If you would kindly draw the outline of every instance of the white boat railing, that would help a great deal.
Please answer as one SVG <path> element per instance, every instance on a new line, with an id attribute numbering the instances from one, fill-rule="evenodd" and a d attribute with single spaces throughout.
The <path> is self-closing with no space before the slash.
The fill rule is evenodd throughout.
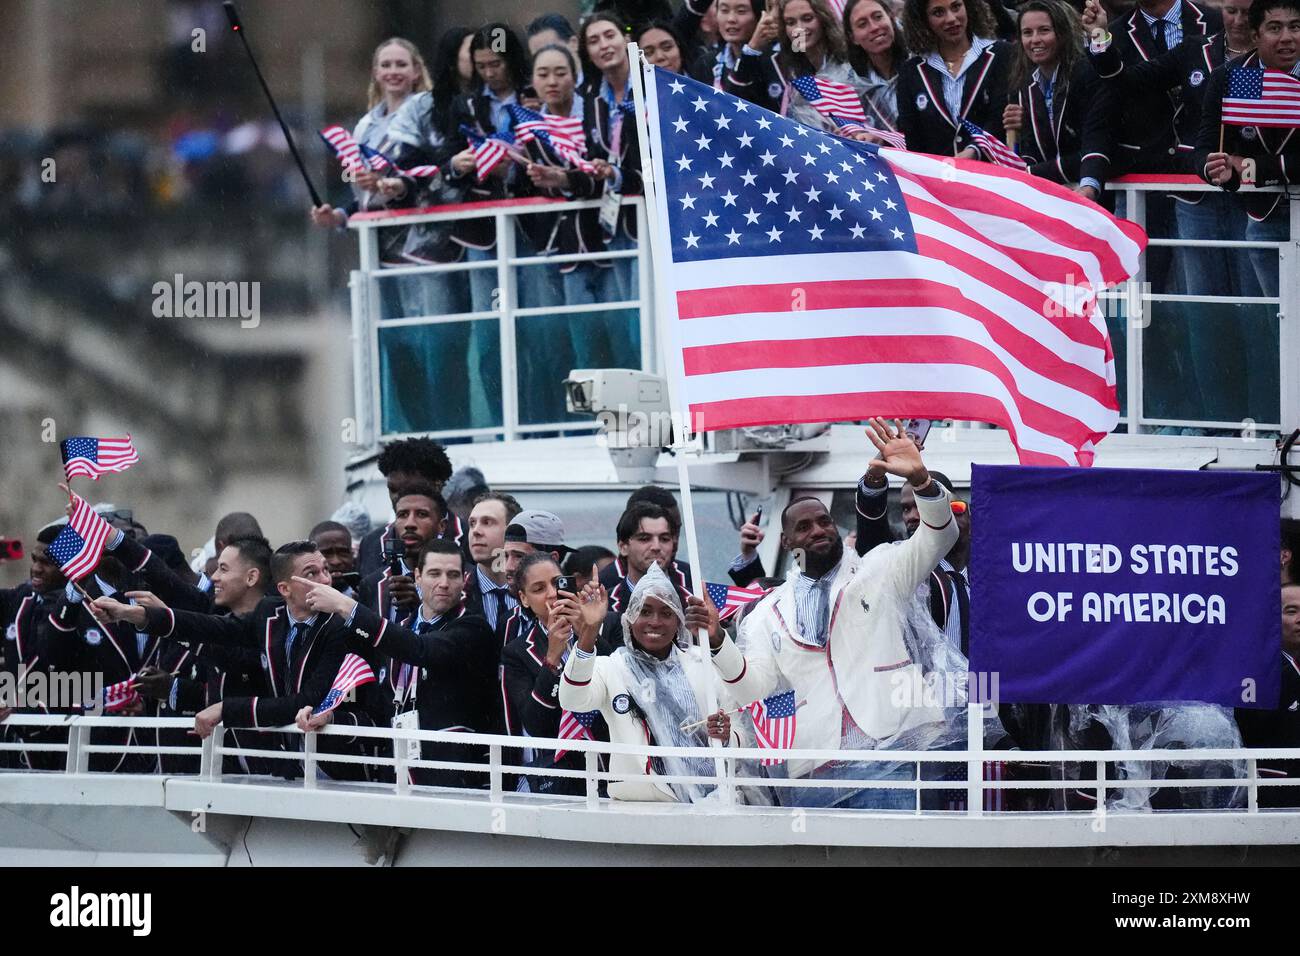
<path id="1" fill-rule="evenodd" d="M 599 210 L 601 201 L 566 201 L 532 198 L 354 214 L 347 223 L 359 239 L 359 268 L 351 274 L 352 341 L 358 444 L 371 448 L 377 441 L 416 433 L 440 439 L 516 439 L 535 433 L 595 431 L 595 421 L 522 422 L 520 412 L 518 338 L 519 320 L 542 315 L 565 316 L 636 309 L 640 344 L 639 369 L 655 372 L 658 366 L 649 247 L 643 243 L 632 249 L 562 255 L 516 256 L 517 223 L 522 217 Z M 502 420 L 406 432 L 385 428 L 381 377 L 380 336 L 384 329 L 457 323 L 497 322 Z M 380 263 L 380 231 L 429 223 L 460 222 L 477 218 L 491 218 L 497 239 L 493 259 L 440 264 L 393 266 Z M 637 298 L 586 304 L 546 303 L 540 306 L 519 306 L 519 269 L 555 269 L 567 262 L 603 262 L 621 259 L 635 260 Z M 490 270 L 496 273 L 492 310 L 441 315 L 382 316 L 379 284 L 404 276 L 430 276 Z M 635 209 L 638 236 L 646 233 L 644 197 L 625 196 L 621 205 Z M 557 368 L 556 390 L 568 370 Z"/>
<path id="2" fill-rule="evenodd" d="M 1300 818 L 1300 810 L 1260 810 L 1260 790 L 1300 786 L 1300 778 L 1266 777 L 1258 772 L 1259 760 L 1300 760 L 1300 748 L 1246 748 L 1030 751 L 985 749 L 980 743 L 966 750 L 902 751 L 668 747 L 398 728 L 331 726 L 307 735 L 292 727 L 259 730 L 239 729 L 239 734 L 286 734 L 303 737 L 302 751 L 226 745 L 222 728 L 194 746 L 106 743 L 92 740 L 92 732 L 105 729 L 192 730 L 194 721 L 184 718 L 52 716 L 14 714 L 2 725 L 17 730 L 67 730 L 67 741 L 30 742 L 10 739 L 0 744 L 0 752 L 64 754 L 61 771 L 0 770 L 0 779 L 55 777 L 61 774 L 107 778 L 159 776 L 231 788 L 245 788 L 256 776 L 224 774 L 226 757 L 272 759 L 279 766 L 300 765 L 300 778 L 271 777 L 279 786 L 306 791 L 359 785 L 332 781 L 318 773 L 322 764 L 358 764 L 392 769 L 391 781 L 364 784 L 368 792 L 406 797 L 416 793 L 464 794 L 469 791 L 414 785 L 408 772 L 413 769 L 469 771 L 486 776 L 487 788 L 474 793 L 494 805 L 520 797 L 506 788 L 510 777 L 582 780 L 584 789 L 576 804 L 615 810 L 635 804 L 600 797 L 601 783 L 652 780 L 657 783 L 717 786 L 717 794 L 706 805 L 717 812 L 743 812 L 747 790 L 885 790 L 965 792 L 966 809 L 958 811 L 925 809 L 918 800 L 904 815 L 919 817 L 1027 816 L 1023 811 L 986 809 L 984 795 L 995 791 L 1049 790 L 1091 793 L 1098 803 L 1093 815 L 1107 815 L 1108 790 L 1243 788 L 1246 800 L 1239 806 L 1195 811 L 1237 817 L 1286 813 Z M 851 775 L 830 779 L 759 777 L 758 762 L 775 758 L 820 763 L 910 765 L 910 779 Z M 720 775 L 626 775 L 602 769 L 599 756 L 675 757 L 716 758 Z M 90 771 L 90 758 L 97 754 L 199 757 L 196 773 L 119 774 Z M 1096 772 L 1095 779 L 985 779 L 985 763 L 1076 766 Z M 1118 764 L 1178 763 L 1184 769 L 1211 762 L 1231 767 L 1231 775 L 1169 778 L 1118 776 L 1111 769 Z M 410 741 L 487 747 L 488 762 L 412 759 L 405 755 Z M 510 752 L 560 749 L 584 754 L 583 769 L 513 763 Z M 321 751 L 321 737 L 363 738 L 391 743 L 391 755 L 338 754 Z M 932 779 L 922 769 L 947 766 L 964 769 L 966 779 Z M 6 802 L 6 787 L 0 784 L 0 803 Z M 84 802 L 94 803 L 93 787 Z M 29 789 L 22 801 L 31 802 Z"/>

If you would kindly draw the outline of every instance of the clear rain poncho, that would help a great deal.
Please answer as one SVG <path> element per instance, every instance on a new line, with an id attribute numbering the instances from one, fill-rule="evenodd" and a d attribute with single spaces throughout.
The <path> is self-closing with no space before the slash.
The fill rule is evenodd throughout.
<path id="1" fill-rule="evenodd" d="M 651 762 L 655 773 L 674 776 L 716 776 L 715 760 L 709 753 L 709 741 L 703 725 L 685 732 L 681 728 L 704 718 L 704 704 L 699 700 L 688 669 L 699 667 L 685 623 L 681 600 L 676 588 L 655 562 L 634 587 L 621 621 L 624 643 L 611 657 L 626 671 L 635 704 L 648 725 L 654 742 L 661 746 L 702 748 L 702 757 L 653 756 Z M 677 619 L 677 634 L 667 657 L 661 660 L 639 648 L 632 637 L 632 624 L 639 618 L 647 600 L 652 597 L 660 600 L 673 611 Z M 694 802 L 705 798 L 716 788 L 699 784 L 665 784 L 680 802 Z M 715 679 L 710 665 L 704 679 Z"/>
<path id="2" fill-rule="evenodd" d="M 1214 749 L 1236 749 L 1243 745 L 1231 711 L 1221 706 L 1188 702 L 1158 702 L 1129 705 L 1068 705 L 1068 722 L 1053 720 L 1053 749 L 1088 749 L 1086 735 L 1094 721 L 1108 732 L 1113 750 Z M 1201 787 L 1155 788 L 1138 786 L 1108 791 L 1107 810 L 1119 812 L 1146 812 L 1155 808 L 1200 809 L 1244 806 L 1243 787 Z M 1127 779 L 1162 781 L 1181 778 L 1203 779 L 1240 778 L 1246 775 L 1242 761 L 1175 760 L 1171 761 L 1117 761 L 1110 776 Z"/>

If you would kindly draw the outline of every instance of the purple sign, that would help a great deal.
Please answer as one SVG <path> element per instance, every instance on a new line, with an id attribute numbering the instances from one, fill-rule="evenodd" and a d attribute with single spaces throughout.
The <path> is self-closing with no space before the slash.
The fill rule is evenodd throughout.
<path id="1" fill-rule="evenodd" d="M 1274 706 L 1280 690 L 1279 492 L 1276 477 L 1264 474 L 975 465 L 972 474 L 972 515 L 970 660 L 972 672 L 998 674 L 998 696 L 1006 702 L 1126 704 L 1149 701 L 1203 701 L 1231 707 Z"/>

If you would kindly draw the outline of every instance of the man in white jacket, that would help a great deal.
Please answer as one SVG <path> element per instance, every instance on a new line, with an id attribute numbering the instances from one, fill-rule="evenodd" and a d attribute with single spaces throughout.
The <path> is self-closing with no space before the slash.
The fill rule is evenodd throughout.
<path id="1" fill-rule="evenodd" d="M 872 418 L 867 434 L 880 453 L 868 470 L 900 476 L 913 487 L 922 523 L 907 541 L 873 549 L 864 556 L 845 550 L 836 523 L 820 500 L 811 497 L 794 499 L 782 515 L 782 545 L 800 560 L 801 572 L 785 582 L 743 620 L 738 645 L 727 638 L 714 651 L 713 663 L 735 699 L 753 702 L 792 689 L 799 705 L 793 748 L 819 750 L 905 748 L 926 740 L 928 727 L 937 735 L 945 720 L 942 708 L 928 706 L 920 662 L 913 660 L 905 639 L 915 592 L 959 537 L 948 492 L 931 479 L 915 443 L 897 426 Z M 778 788 L 782 802 L 792 805 L 914 808 L 916 795 L 912 789 L 866 789 L 860 788 Z M 912 765 L 798 760 L 785 766 L 788 777 L 912 780 Z"/>

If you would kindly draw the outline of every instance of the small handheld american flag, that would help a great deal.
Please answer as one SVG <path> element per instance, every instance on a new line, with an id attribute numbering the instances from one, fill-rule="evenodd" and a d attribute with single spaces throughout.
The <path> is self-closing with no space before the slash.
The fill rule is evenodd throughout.
<path id="1" fill-rule="evenodd" d="M 355 688 L 376 681 L 374 673 L 366 661 L 357 655 L 349 653 L 345 657 L 330 689 L 323 700 L 312 712 L 313 717 L 329 713 L 343 702 L 346 695 Z"/>
<path id="2" fill-rule="evenodd" d="M 430 178 L 437 175 L 440 170 L 437 165 L 421 165 L 405 169 L 400 168 L 380 152 L 370 147 L 360 144 L 342 127 L 336 125 L 320 130 L 319 134 L 335 153 L 343 167 L 355 173 L 369 168 L 376 171 L 419 178 Z"/>
<path id="3" fill-rule="evenodd" d="M 77 581 L 91 573 L 100 562 L 106 542 L 113 531 L 112 527 L 89 506 L 79 495 L 71 494 L 73 511 L 67 526 L 63 527 L 48 548 L 48 553 L 59 565 L 68 580 Z"/>
<path id="4" fill-rule="evenodd" d="M 103 692 L 104 702 L 104 710 L 108 712 L 117 712 L 142 700 L 135 686 L 135 680 L 134 676 L 126 680 L 105 687 Z"/>
<path id="5" fill-rule="evenodd" d="M 1265 127 L 1300 127 L 1300 79 L 1279 71 L 1245 67 L 1236 67 L 1229 70 L 1228 87 L 1222 102 L 1222 123 L 1230 125 Z"/>
<path id="6" fill-rule="evenodd" d="M 518 157 L 518 153 L 512 148 L 515 141 L 513 135 L 508 132 L 498 132 L 486 137 L 482 136 L 466 125 L 461 125 L 461 131 L 467 138 L 474 153 L 477 171 L 477 179 L 481 181 L 507 157 L 514 158 Z"/>
<path id="7" fill-rule="evenodd" d="M 586 146 L 581 119 L 542 114 L 517 104 L 509 104 L 507 108 L 514 122 L 515 141 L 522 144 L 536 139 L 547 146 L 556 157 L 579 169 L 589 172 L 595 168 L 585 157 Z"/>
<path id="8" fill-rule="evenodd" d="M 743 606 L 761 598 L 768 593 L 768 590 L 756 585 L 743 588 L 720 583 L 705 583 L 706 593 L 719 612 L 720 620 L 725 621 L 731 617 Z"/>
<path id="9" fill-rule="evenodd" d="M 565 710 L 562 715 L 559 727 L 558 738 L 564 740 L 595 740 L 590 730 L 600 711 L 578 712 L 573 712 Z M 554 760 L 557 762 L 569 752 L 566 750 L 556 750 Z"/>
<path id="10" fill-rule="evenodd" d="M 88 476 L 97 481 L 101 474 L 124 471 L 139 460 L 130 435 L 123 438 L 100 438 L 76 436 L 65 439 L 60 443 L 61 454 L 67 478 L 71 479 L 78 476 Z"/>
<path id="11" fill-rule="evenodd" d="M 968 120 L 963 120 L 962 125 L 964 130 L 971 135 L 974 144 L 989 160 L 995 164 L 1019 170 L 1027 170 L 1028 166 L 1024 159 L 1017 154 L 1003 142 Z"/>
<path id="12" fill-rule="evenodd" d="M 440 171 L 440 167 L 432 164 L 420 165 L 404 168 L 398 166 L 381 152 L 363 144 L 360 148 L 362 153 L 367 159 L 371 166 L 378 171 L 397 176 L 405 176 L 415 178 L 431 178 L 437 176 Z"/>
<path id="13" fill-rule="evenodd" d="M 792 747 L 795 738 L 797 705 L 794 692 L 790 690 L 752 703 L 749 708 L 754 723 L 758 745 L 763 749 L 787 749 Z M 761 765 L 768 766 L 783 763 L 785 758 L 762 759 Z"/>
<path id="14" fill-rule="evenodd" d="M 792 84 L 810 105 L 826 116 L 840 117 L 865 123 L 867 119 L 857 92 L 847 84 L 826 80 L 813 76 L 801 76 L 795 78 Z"/>

